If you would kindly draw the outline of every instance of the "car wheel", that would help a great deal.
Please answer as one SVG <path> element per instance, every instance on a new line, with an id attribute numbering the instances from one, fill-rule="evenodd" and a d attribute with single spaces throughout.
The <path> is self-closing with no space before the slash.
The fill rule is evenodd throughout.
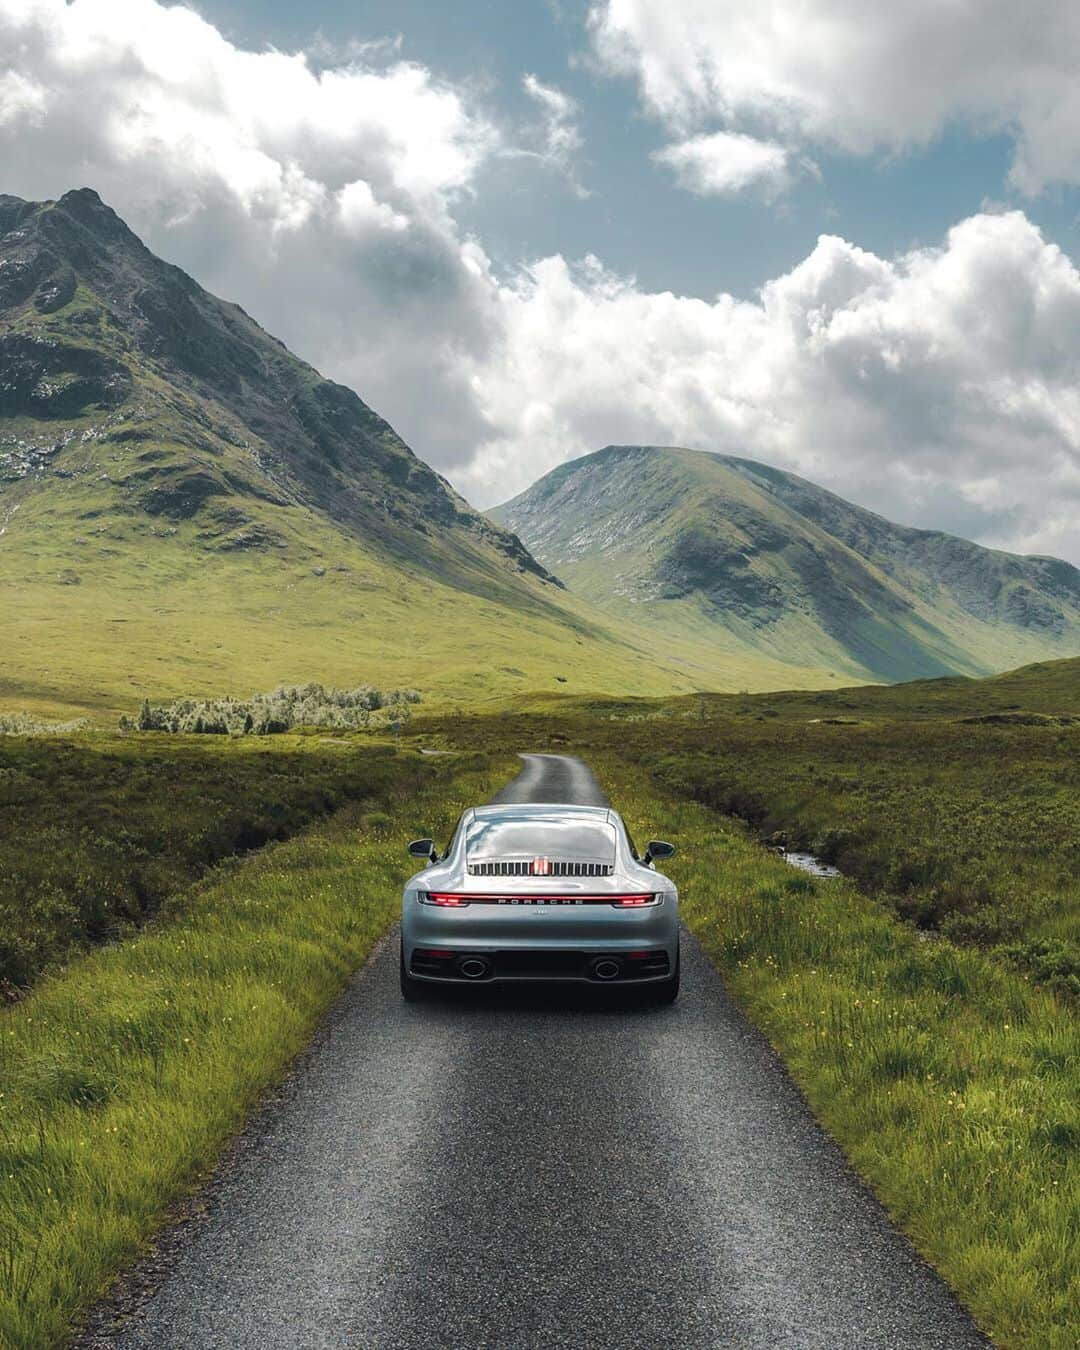
<path id="1" fill-rule="evenodd" d="M 681 959 L 681 953 L 677 950 L 674 972 L 669 978 L 653 986 L 650 992 L 651 1001 L 657 1004 L 671 1004 L 675 1002 L 680 991 Z"/>
<path id="2" fill-rule="evenodd" d="M 406 1002 L 423 1002 L 427 997 L 429 991 L 424 984 L 413 977 L 407 972 L 404 959 L 404 949 L 402 944 L 399 959 L 400 985 L 401 995 Z"/>

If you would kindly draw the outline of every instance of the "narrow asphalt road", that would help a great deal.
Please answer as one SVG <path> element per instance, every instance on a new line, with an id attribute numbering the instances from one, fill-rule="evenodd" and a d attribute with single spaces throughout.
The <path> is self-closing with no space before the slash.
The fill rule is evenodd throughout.
<path id="1" fill-rule="evenodd" d="M 736 1010 L 697 945 L 685 937 L 683 993 L 671 1009 L 477 996 L 409 1006 L 398 997 L 396 936 L 386 941 L 354 981 L 283 1088 L 254 1119 L 212 1190 L 207 1212 L 166 1241 L 167 1257 L 148 1268 L 157 1286 L 118 1325 L 101 1325 L 87 1344 L 160 1350 L 436 1347 L 603 1350 L 618 1347 L 821 1347 L 826 1350 L 959 1350 L 986 1344 L 946 1288 L 918 1259 L 816 1124 L 769 1046 Z M 587 767 L 568 757 L 532 756 L 500 800 L 604 802 Z"/>

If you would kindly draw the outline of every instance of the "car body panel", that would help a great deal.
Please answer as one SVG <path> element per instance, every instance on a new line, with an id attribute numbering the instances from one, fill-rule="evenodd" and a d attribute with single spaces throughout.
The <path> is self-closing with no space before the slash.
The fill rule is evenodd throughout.
<path id="1" fill-rule="evenodd" d="M 593 966 L 600 957 L 612 956 L 622 967 L 619 979 L 662 980 L 675 970 L 678 952 L 678 895 L 673 882 L 637 858 L 620 817 L 608 808 L 544 804 L 516 804 L 471 808 L 462 816 L 446 857 L 415 873 L 405 885 L 402 915 L 402 951 L 405 970 L 416 979 L 461 981 L 460 960 L 474 955 L 489 963 L 484 982 L 533 979 L 594 980 Z M 486 875 L 470 867 L 502 863 L 531 866 L 533 860 L 551 865 L 604 867 L 605 875 Z M 475 897 L 472 903 L 450 908 L 421 903 L 419 895 L 431 892 Z M 646 894 L 660 897 L 660 902 L 631 908 L 615 908 L 616 897 Z M 446 953 L 439 963 L 444 975 L 430 973 L 431 962 L 413 960 L 418 948 Z M 630 967 L 645 952 L 668 959 Z"/>

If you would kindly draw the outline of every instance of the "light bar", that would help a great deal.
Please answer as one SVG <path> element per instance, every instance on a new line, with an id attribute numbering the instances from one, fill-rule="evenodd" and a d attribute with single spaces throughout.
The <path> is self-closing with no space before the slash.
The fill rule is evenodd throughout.
<path id="1" fill-rule="evenodd" d="M 475 905 L 510 907 L 609 905 L 618 908 L 639 908 L 662 904 L 662 893 L 611 894 L 603 895 L 534 894 L 502 895 L 467 893 L 441 893 L 420 891 L 417 898 L 421 903 L 451 908 L 458 908 Z"/>

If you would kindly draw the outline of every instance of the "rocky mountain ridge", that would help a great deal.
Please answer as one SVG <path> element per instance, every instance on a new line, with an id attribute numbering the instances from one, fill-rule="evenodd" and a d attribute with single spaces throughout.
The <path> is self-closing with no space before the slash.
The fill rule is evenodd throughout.
<path id="1" fill-rule="evenodd" d="M 750 460 L 671 447 L 612 446 L 561 466 L 490 515 L 517 534 L 541 561 L 595 606 L 638 616 L 644 610 L 650 624 L 707 645 L 752 651 L 865 679 L 896 680 L 955 673 L 985 674 L 1046 657 L 1080 652 L 1080 571 L 1058 559 L 1009 555 L 946 534 L 896 525 L 797 476 Z"/>
<path id="2" fill-rule="evenodd" d="M 176 520 L 207 513 L 216 519 L 225 547 L 243 545 L 246 514 L 237 498 L 311 507 L 413 564 L 426 552 L 460 584 L 489 585 L 498 564 L 555 584 L 518 541 L 476 512 L 350 389 L 324 379 L 258 326 L 241 308 L 210 295 L 182 270 L 155 257 L 91 189 L 79 189 L 50 204 L 0 195 L 0 470 L 8 480 L 36 472 L 77 473 L 70 451 L 98 442 L 128 449 L 124 480 L 133 509 Z"/>

